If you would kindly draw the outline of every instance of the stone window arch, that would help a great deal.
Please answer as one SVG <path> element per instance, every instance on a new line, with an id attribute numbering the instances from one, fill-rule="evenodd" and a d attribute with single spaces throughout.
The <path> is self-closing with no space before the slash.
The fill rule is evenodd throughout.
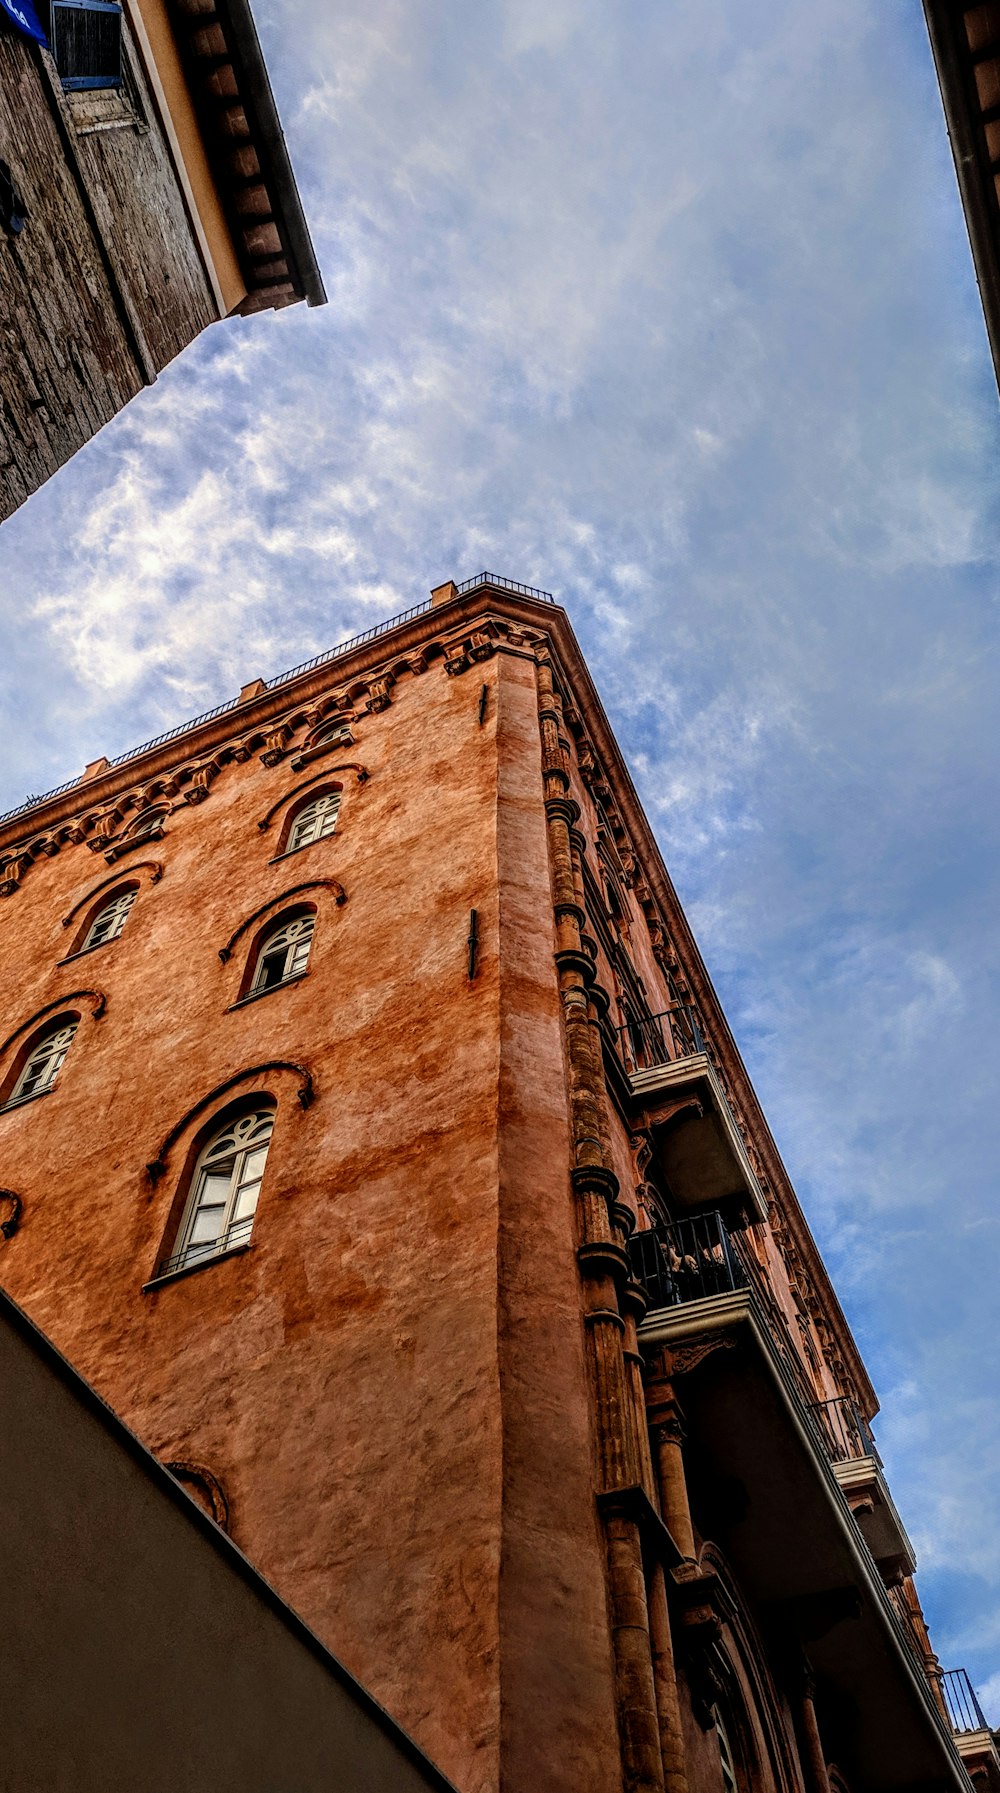
<path id="1" fill-rule="evenodd" d="M 8 1109 L 50 1092 L 54 1087 L 76 1032 L 80 1017 L 78 1013 L 66 1012 L 49 1019 L 29 1036 L 22 1046 L 8 1075 L 5 1086 L 0 1092 L 0 1108 Z"/>
<path id="2" fill-rule="evenodd" d="M 122 844 L 126 841 L 130 843 L 154 837 L 162 827 L 169 811 L 164 805 L 152 805 L 142 811 L 123 831 Z"/>
<path id="3" fill-rule="evenodd" d="M 264 994 L 304 975 L 308 965 L 316 923 L 315 905 L 303 903 L 272 916 L 258 931 L 248 953 L 240 999 Z"/>
<path id="4" fill-rule="evenodd" d="M 74 948 L 75 952 L 86 952 L 107 944 L 119 937 L 125 926 L 139 890 L 138 881 L 133 880 L 102 894 L 99 901 L 92 906 L 85 919 Z"/>
<path id="5" fill-rule="evenodd" d="M 342 798 L 342 785 L 332 784 L 309 793 L 301 801 L 290 808 L 286 817 L 279 852 L 284 855 L 299 851 L 321 839 L 331 837 L 337 826 Z"/>
<path id="6" fill-rule="evenodd" d="M 156 1269 L 154 1280 L 191 1270 L 245 1248 L 250 1242 L 278 1105 L 273 1096 L 264 1091 L 244 1098 L 215 1113 L 195 1139 L 172 1210 L 165 1243 L 166 1251 Z"/>

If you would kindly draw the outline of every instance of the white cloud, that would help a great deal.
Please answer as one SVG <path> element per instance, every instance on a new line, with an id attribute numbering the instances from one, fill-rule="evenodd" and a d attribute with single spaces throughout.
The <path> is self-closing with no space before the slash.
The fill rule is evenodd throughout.
<path id="1" fill-rule="evenodd" d="M 914 1393 L 892 1395 L 882 1427 L 904 1517 L 911 1508 L 928 1564 L 934 1619 L 958 1648 L 1000 1605 L 1000 1420 L 984 1342 L 995 1323 L 997 1005 L 996 400 L 919 9 L 846 0 L 719 0 L 609 7 L 582 0 L 464 9 L 438 0 L 274 0 L 259 19 L 332 303 L 215 328 L 9 523 L 0 537 L 6 660 L 18 685 L 7 716 L 7 800 L 61 778 L 416 600 L 442 578 L 488 567 L 555 591 L 569 607 L 784 1150 L 874 1364 L 887 1388 L 916 1366 Z"/>

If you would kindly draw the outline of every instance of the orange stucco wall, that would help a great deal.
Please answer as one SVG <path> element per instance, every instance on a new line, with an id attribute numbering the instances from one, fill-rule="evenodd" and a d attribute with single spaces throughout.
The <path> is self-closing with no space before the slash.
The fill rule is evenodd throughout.
<path id="1" fill-rule="evenodd" d="M 251 759 L 222 768 L 202 803 L 174 807 L 162 837 L 117 863 L 160 862 L 162 879 L 142 886 L 121 938 L 59 966 L 72 934 L 61 918 L 111 871 L 81 843 L 40 859 L 2 916 L 5 979 L 0 1038 L 63 992 L 99 989 L 107 1009 L 96 1021 L 83 999 L 78 1033 L 52 1094 L 0 1115 L 0 1182 L 24 1195 L 24 1216 L 0 1263 L 4 1285 L 159 1457 L 207 1464 L 229 1493 L 235 1541 L 465 1793 L 522 1792 L 547 1760 L 546 1789 L 606 1793 L 619 1775 L 602 1564 L 592 1493 L 586 1384 L 575 1259 L 565 1093 L 532 659 L 500 652 L 472 678 L 449 678 L 440 663 L 396 683 L 390 708 L 357 719 L 354 746 L 301 772 Z M 199 1127 L 183 1128 L 157 1180 L 144 1170 L 195 1102 L 244 1068 L 275 1059 L 309 1067 L 316 1100 L 302 1110 L 296 1074 L 263 1072 L 249 1085 L 277 1098 L 275 1129 L 251 1249 L 146 1293 Z M 321 889 L 307 977 L 234 1011 L 251 930 L 225 964 L 218 953 L 245 917 L 290 886 L 323 877 L 341 882 L 346 902 Z M 274 863 L 279 824 L 256 826 L 285 791 L 344 759 L 365 765 L 366 782 L 347 770 L 337 834 Z M 478 910 L 479 964 L 470 982 L 466 943 L 471 908 Z M 482 682 L 490 687 L 486 718 L 478 720 Z"/>

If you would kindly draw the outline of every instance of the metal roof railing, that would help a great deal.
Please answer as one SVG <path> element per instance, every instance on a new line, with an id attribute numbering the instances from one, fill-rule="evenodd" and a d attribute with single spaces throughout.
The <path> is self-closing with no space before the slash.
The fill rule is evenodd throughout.
<path id="1" fill-rule="evenodd" d="M 287 681 L 329 663 L 393 630 L 401 624 L 432 609 L 432 599 L 427 599 L 264 682 L 266 691 L 274 690 Z M 169 742 L 239 707 L 242 700 L 237 696 L 159 734 L 109 760 L 107 769 L 114 770 Z M 455 589 L 461 596 L 484 585 L 554 603 L 553 594 L 489 573 L 483 573 L 459 584 Z M 0 826 L 23 815 L 78 786 L 82 779 L 78 776 L 41 794 L 28 796 L 22 804 L 0 814 Z"/>
<path id="2" fill-rule="evenodd" d="M 538 599 L 555 604 L 553 593 L 486 572 L 483 572 L 457 585 L 456 590 L 459 595 L 463 595 L 482 586 L 489 586 Z"/>
<path id="3" fill-rule="evenodd" d="M 990 1729 L 968 1673 L 965 1669 L 952 1669 L 941 1672 L 941 1687 L 953 1731 L 958 1735 Z"/>

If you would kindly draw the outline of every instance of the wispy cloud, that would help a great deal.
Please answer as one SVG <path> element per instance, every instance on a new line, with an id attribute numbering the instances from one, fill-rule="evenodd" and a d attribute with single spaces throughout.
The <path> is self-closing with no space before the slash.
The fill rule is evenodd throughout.
<path id="1" fill-rule="evenodd" d="M 940 1638 L 987 1680 L 1000 1656 L 1000 1438 L 993 1339 L 1000 1236 L 993 1120 L 999 1071 L 997 704 L 997 403 L 920 10 L 900 0 L 763 1 L 639 0 L 508 0 L 484 11 L 435 0 L 272 0 L 260 21 L 332 304 L 216 328 L 2 530 L 8 665 L 7 800 L 73 771 L 415 600 L 440 578 L 489 566 L 555 590 L 568 604 L 778 1136 L 887 1400 L 880 1436 L 928 1570 L 924 1585 Z"/>

